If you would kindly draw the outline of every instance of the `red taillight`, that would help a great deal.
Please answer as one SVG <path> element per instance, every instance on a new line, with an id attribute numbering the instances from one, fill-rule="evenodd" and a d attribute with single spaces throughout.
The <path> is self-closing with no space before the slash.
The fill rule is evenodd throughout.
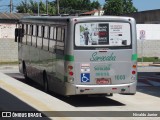
<path id="1" fill-rule="evenodd" d="M 71 76 L 73 76 L 74 72 L 73 74 L 73 66 L 72 65 L 68 65 L 68 74 Z"/>
<path id="2" fill-rule="evenodd" d="M 74 73 L 72 71 L 68 73 L 70 74 L 68 75 L 73 76 Z"/>
<path id="3" fill-rule="evenodd" d="M 68 66 L 68 69 L 71 70 L 73 69 L 73 66 Z"/>
<path id="4" fill-rule="evenodd" d="M 136 75 L 136 71 L 132 71 L 133 76 L 135 73 Z"/>

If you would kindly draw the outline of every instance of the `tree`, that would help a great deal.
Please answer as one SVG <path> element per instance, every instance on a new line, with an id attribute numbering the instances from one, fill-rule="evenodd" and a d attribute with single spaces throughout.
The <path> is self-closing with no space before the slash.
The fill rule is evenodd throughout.
<path id="1" fill-rule="evenodd" d="M 19 6 L 16 7 L 16 8 L 18 11 L 18 13 L 28 13 L 28 7 L 29 3 L 28 5 L 27 0 L 25 0 L 21 2 Z"/>
<path id="2" fill-rule="evenodd" d="M 103 9 L 105 10 L 104 13 L 106 15 L 120 15 L 130 13 L 137 12 L 138 11 L 133 5 L 133 4 L 132 0 L 105 0 L 106 2 Z"/>
<path id="3" fill-rule="evenodd" d="M 97 9 L 100 7 L 100 2 L 99 4 L 98 0 L 92 2 L 89 0 L 59 0 L 60 15 L 61 14 L 72 14 L 81 13 L 92 10 Z M 27 3 L 27 0 L 23 0 L 20 4 L 20 5 L 17 6 L 17 9 L 19 13 L 38 13 L 38 3 L 33 1 L 34 0 L 29 0 L 31 1 Z M 57 5 L 57 0 L 53 0 L 52 2 L 48 2 L 48 8 L 49 14 L 53 15 L 57 13 L 57 9 L 56 11 Z M 40 13 L 42 14 L 46 13 L 46 6 L 41 0 L 39 4 L 40 6 Z"/>
<path id="4" fill-rule="evenodd" d="M 70 14 L 81 13 L 95 9 L 98 9 L 100 7 L 100 3 L 98 1 L 94 1 L 92 2 L 89 0 L 59 0 L 60 12 L 60 14 Z M 55 3 L 56 5 L 56 0 Z"/>
<path id="5" fill-rule="evenodd" d="M 29 1 L 31 2 L 27 2 L 27 0 L 25 0 L 21 2 L 16 8 L 18 11 L 18 13 L 28 13 L 37 14 L 38 12 L 38 3 L 39 5 L 39 10 L 40 14 L 46 14 L 47 10 L 46 9 L 46 4 L 41 1 L 39 3 L 35 2 L 32 0 Z M 53 3 L 51 2 L 49 2 L 48 5 L 48 10 L 50 15 L 51 15 L 55 14 L 56 10 L 56 9 Z"/>
<path id="6" fill-rule="evenodd" d="M 133 6 L 133 4 L 132 0 L 123 0 L 124 9 L 123 14 L 131 13 L 139 11 Z"/>
<path id="7" fill-rule="evenodd" d="M 99 9 L 101 6 L 99 2 L 98 1 L 98 0 L 97 1 L 93 1 L 91 4 L 91 8 Z"/>

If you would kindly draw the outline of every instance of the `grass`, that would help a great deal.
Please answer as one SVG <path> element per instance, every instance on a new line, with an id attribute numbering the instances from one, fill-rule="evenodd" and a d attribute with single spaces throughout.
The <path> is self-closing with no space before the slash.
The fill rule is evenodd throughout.
<path id="1" fill-rule="evenodd" d="M 160 59 L 157 57 L 143 57 L 143 62 L 160 62 Z M 142 62 L 142 58 L 138 58 L 138 62 Z"/>
<path id="2" fill-rule="evenodd" d="M 0 65 L 17 65 L 18 63 L 18 61 L 15 61 L 11 62 L 0 62 Z"/>

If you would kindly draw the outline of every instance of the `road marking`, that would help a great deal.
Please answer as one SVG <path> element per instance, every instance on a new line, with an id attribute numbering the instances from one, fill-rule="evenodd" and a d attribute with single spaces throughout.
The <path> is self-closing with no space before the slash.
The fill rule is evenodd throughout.
<path id="1" fill-rule="evenodd" d="M 34 108 L 38 110 L 39 111 L 44 111 L 44 115 L 45 113 L 45 111 L 57 111 L 53 109 L 51 109 L 46 105 L 42 102 L 36 99 L 29 95 L 28 95 L 12 86 L 1 80 L 0 81 L 1 88 L 7 91 L 13 95 L 14 95 L 18 98 L 24 102 L 29 104 L 30 105 Z M 61 113 L 55 112 L 55 116 L 65 116 Z M 69 120 L 68 118 L 62 117 L 63 118 L 59 118 L 57 119 L 64 120 Z M 46 114 L 47 116 L 47 113 Z"/>

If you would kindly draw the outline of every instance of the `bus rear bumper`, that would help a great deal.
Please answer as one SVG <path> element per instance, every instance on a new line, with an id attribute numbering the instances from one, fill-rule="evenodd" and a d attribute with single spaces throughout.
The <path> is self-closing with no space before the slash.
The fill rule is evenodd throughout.
<path id="1" fill-rule="evenodd" d="M 71 90 L 75 89 L 75 93 L 72 93 L 70 90 L 70 95 L 75 95 L 73 94 L 77 95 L 90 94 L 104 94 L 117 93 L 129 95 L 132 95 L 136 93 L 136 88 L 137 82 L 133 82 L 133 83 L 124 84 L 116 85 L 72 85 L 72 87 L 75 87 Z"/>

